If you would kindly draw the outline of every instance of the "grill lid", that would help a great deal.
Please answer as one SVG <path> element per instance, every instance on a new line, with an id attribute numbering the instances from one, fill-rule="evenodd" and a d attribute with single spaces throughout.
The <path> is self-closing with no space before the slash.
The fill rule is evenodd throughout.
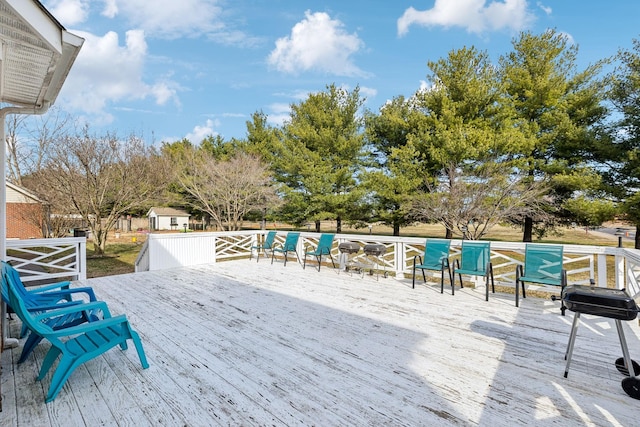
<path id="1" fill-rule="evenodd" d="M 338 250 L 342 253 L 346 253 L 351 254 L 356 253 L 360 250 L 360 246 L 358 243 L 354 242 L 343 242 L 338 245 Z"/>
<path id="2" fill-rule="evenodd" d="M 386 253 L 386 248 L 384 245 L 380 244 L 368 244 L 364 246 L 364 252 L 368 255 L 378 256 L 382 255 Z"/>

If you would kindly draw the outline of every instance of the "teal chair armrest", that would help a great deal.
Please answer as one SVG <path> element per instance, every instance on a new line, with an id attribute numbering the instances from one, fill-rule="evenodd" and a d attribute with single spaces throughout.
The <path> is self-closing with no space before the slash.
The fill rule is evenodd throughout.
<path id="1" fill-rule="evenodd" d="M 79 304 L 64 308 L 51 310 L 34 316 L 35 320 L 40 321 L 54 317 L 62 315 L 74 313 L 83 311 L 96 310 L 102 310 L 104 319 L 111 318 L 111 314 L 106 303 L 103 301 L 88 302 L 90 303 Z"/>

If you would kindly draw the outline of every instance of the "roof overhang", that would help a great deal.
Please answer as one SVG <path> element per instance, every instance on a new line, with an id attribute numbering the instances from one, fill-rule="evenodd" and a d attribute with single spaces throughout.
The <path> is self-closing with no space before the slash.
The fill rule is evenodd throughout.
<path id="1" fill-rule="evenodd" d="M 84 39 L 67 32 L 61 24 L 36 0 L 0 0 L 0 102 L 16 107 L 37 110 L 45 110 L 54 103 L 83 43 Z"/>

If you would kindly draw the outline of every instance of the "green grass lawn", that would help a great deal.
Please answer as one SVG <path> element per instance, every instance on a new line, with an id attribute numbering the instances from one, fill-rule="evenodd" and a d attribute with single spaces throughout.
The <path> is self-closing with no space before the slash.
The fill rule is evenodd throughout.
<path id="1" fill-rule="evenodd" d="M 107 243 L 104 257 L 96 257 L 92 247 L 92 243 L 87 243 L 87 278 L 130 273 L 134 272 L 134 264 L 142 245 L 134 243 Z"/>

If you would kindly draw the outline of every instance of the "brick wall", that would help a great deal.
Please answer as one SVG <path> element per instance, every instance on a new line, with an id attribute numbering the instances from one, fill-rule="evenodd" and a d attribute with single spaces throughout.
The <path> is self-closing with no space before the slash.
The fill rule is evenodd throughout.
<path id="1" fill-rule="evenodd" d="M 41 204 L 33 203 L 7 203 L 7 238 L 27 239 L 34 238 L 42 238 L 42 226 L 43 208 Z M 40 224 L 36 224 L 36 218 L 40 218 Z"/>

